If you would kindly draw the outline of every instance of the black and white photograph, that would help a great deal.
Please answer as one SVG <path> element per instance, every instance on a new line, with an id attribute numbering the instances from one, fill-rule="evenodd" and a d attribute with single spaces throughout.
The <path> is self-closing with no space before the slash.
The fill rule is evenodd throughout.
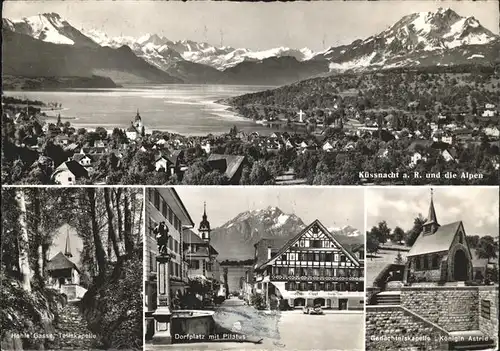
<path id="1" fill-rule="evenodd" d="M 499 206 L 498 187 L 374 187 L 366 189 L 367 218 L 366 245 L 367 300 L 366 313 L 366 350 L 498 350 L 498 302 Z"/>
<path id="2" fill-rule="evenodd" d="M 350 188 L 218 187 L 147 187 L 146 192 L 145 277 L 145 350 L 280 350 L 364 350 L 364 246 L 364 188 Z"/>
<path id="3" fill-rule="evenodd" d="M 72 1 L 4 2 L 2 17 L 2 184 L 264 185 L 306 184 L 311 185 L 433 185 L 497 185 L 499 165 L 499 55 L 500 49 L 498 1 L 368 1 L 254 2 Z"/>
<path id="4" fill-rule="evenodd" d="M 0 295 L 1 305 L 1 350 L 87 350 L 108 349 L 143 350 L 143 276 L 140 268 L 143 261 L 143 188 L 32 188 L 2 188 L 1 284 Z"/>

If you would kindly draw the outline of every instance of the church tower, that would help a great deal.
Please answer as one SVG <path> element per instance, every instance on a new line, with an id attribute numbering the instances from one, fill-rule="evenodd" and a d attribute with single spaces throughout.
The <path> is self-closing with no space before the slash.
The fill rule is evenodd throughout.
<path id="1" fill-rule="evenodd" d="M 69 258 L 69 257 L 73 257 L 72 256 L 70 245 L 69 231 L 68 230 L 66 239 L 65 250 L 64 255 Z"/>
<path id="2" fill-rule="evenodd" d="M 431 235 L 435 233 L 439 227 L 440 226 L 437 220 L 437 218 L 434 206 L 433 199 L 433 189 L 431 189 L 431 198 L 430 203 L 429 210 L 426 222 L 423 225 L 423 235 Z"/>
<path id="3" fill-rule="evenodd" d="M 138 132 L 140 133 L 143 126 L 142 119 L 139 112 L 139 109 L 137 109 L 137 113 L 134 120 L 133 124 L 137 131 Z"/>
<path id="4" fill-rule="evenodd" d="M 201 237 L 205 242 L 210 243 L 210 232 L 211 234 L 210 224 L 208 220 L 207 221 L 206 208 L 206 203 L 204 203 L 204 212 L 202 217 L 202 221 L 200 223 L 199 228 L 198 230 L 201 236 Z"/>

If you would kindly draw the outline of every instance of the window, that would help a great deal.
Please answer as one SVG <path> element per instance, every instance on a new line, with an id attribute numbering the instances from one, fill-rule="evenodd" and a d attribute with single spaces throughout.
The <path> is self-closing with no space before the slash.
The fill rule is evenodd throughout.
<path id="1" fill-rule="evenodd" d="M 339 255 L 340 254 L 336 253 L 334 255 L 334 262 L 338 262 L 339 260 Z"/>
<path id="2" fill-rule="evenodd" d="M 325 255 L 325 261 L 327 262 L 331 262 L 333 257 L 332 253 L 328 252 Z"/>
<path id="3" fill-rule="evenodd" d="M 340 262 L 346 262 L 346 256 L 342 255 L 340 257 Z"/>
<path id="4" fill-rule="evenodd" d="M 423 259 L 423 269 L 425 270 L 429 269 L 429 261 L 427 256 L 424 256 Z"/>
<path id="5" fill-rule="evenodd" d="M 161 211 L 164 218 L 167 218 L 168 214 L 168 206 L 167 204 L 163 199 L 162 204 L 162 211 Z"/>
<path id="6" fill-rule="evenodd" d="M 149 270 L 152 272 L 156 271 L 155 270 L 154 258 L 152 254 L 153 253 L 150 253 L 149 258 Z"/>
<path id="7" fill-rule="evenodd" d="M 199 261 L 197 260 L 191 260 L 193 261 L 189 261 L 189 268 L 192 269 L 198 269 L 200 268 Z"/>
<path id="8" fill-rule="evenodd" d="M 320 240 L 311 240 L 311 242 L 309 243 L 311 243 L 310 247 L 315 248 L 321 248 L 322 246 L 322 241 Z"/>
<path id="9" fill-rule="evenodd" d="M 68 181 L 72 181 L 72 177 L 68 177 Z"/>
<path id="10" fill-rule="evenodd" d="M 416 257 L 415 260 L 415 266 L 416 270 L 420 270 L 421 268 L 421 262 L 420 257 Z"/>
<path id="11" fill-rule="evenodd" d="M 288 271 L 288 275 L 293 276 L 295 275 L 295 269 L 293 268 L 289 268 Z"/>
<path id="12" fill-rule="evenodd" d="M 491 314 L 490 307 L 491 309 L 491 302 L 487 300 L 481 300 L 481 318 L 484 318 L 490 320 Z"/>
<path id="13" fill-rule="evenodd" d="M 171 208 L 169 206 L 168 211 L 168 219 L 169 223 L 173 225 L 173 212 Z"/>
<path id="14" fill-rule="evenodd" d="M 156 189 L 154 192 L 154 205 L 160 212 L 160 194 Z"/>
<path id="15" fill-rule="evenodd" d="M 439 268 L 438 261 L 439 263 L 439 259 L 438 255 L 433 255 L 432 260 L 432 269 L 437 269 Z"/>
<path id="16" fill-rule="evenodd" d="M 281 256 L 281 260 L 286 261 L 287 257 L 286 254 L 284 254 Z"/>
<path id="17" fill-rule="evenodd" d="M 154 235 L 153 230 L 156 226 L 156 224 L 154 220 L 150 217 L 149 216 L 148 222 L 149 220 L 148 227 L 149 234 L 151 237 L 155 237 L 155 233 Z"/>

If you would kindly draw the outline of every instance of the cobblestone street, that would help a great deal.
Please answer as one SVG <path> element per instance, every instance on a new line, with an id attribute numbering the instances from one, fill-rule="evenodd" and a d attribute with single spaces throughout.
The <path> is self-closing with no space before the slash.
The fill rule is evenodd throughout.
<path id="1" fill-rule="evenodd" d="M 261 343 L 237 342 L 219 342 L 164 345 L 146 344 L 146 350 L 165 350 L 169 349 L 184 350 L 295 350 L 362 350 L 364 341 L 363 324 L 364 316 L 362 311 L 347 311 L 325 310 L 325 315 L 304 315 L 301 310 L 287 311 L 274 313 L 267 311 L 257 311 L 253 307 L 247 306 L 239 299 L 233 298 L 225 301 L 216 312 L 214 319 L 225 328 L 237 330 L 254 339 L 262 339 Z"/>

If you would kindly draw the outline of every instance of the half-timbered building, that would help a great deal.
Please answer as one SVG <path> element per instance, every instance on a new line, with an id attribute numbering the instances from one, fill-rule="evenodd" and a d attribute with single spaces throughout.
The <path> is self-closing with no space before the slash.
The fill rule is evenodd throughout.
<path id="1" fill-rule="evenodd" d="M 342 245 L 319 221 L 316 220 L 296 235 L 287 241 L 263 239 L 255 245 L 255 255 L 256 261 L 254 273 L 255 277 L 255 292 L 263 295 L 267 304 L 276 297 L 289 306 L 295 308 L 299 307 L 319 305 L 325 308 L 340 309 L 363 309 L 364 273 L 363 265 L 355 254 Z"/>

